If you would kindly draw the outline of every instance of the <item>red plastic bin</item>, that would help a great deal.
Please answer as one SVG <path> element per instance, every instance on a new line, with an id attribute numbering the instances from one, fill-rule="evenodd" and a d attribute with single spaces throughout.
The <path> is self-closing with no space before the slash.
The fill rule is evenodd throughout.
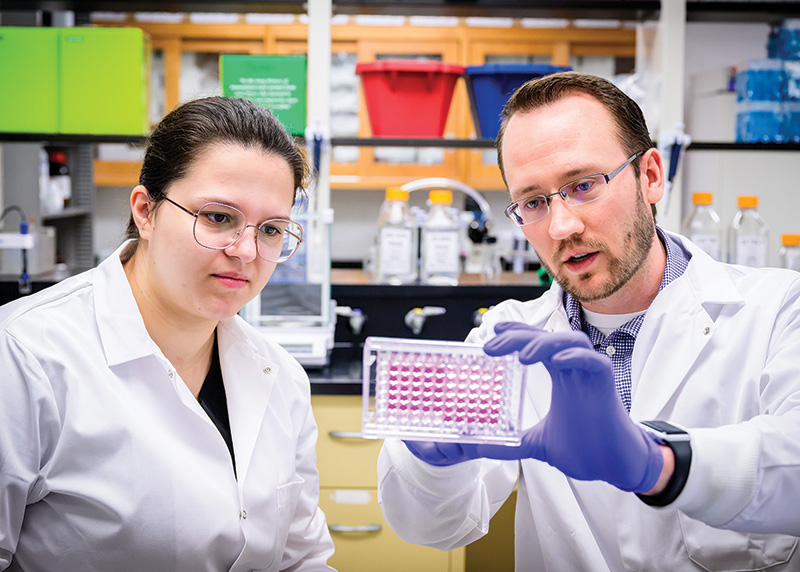
<path id="1" fill-rule="evenodd" d="M 417 60 L 382 60 L 373 62 L 356 64 L 356 73 L 361 76 L 372 134 L 376 137 L 402 137 L 435 138 L 442 137 L 456 82 L 464 72 L 465 67 L 433 61 Z"/>

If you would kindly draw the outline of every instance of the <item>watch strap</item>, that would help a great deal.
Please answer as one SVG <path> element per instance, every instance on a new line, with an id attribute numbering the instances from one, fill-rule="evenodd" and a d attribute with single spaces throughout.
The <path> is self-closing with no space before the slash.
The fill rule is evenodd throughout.
<path id="1" fill-rule="evenodd" d="M 661 507 L 666 506 L 673 502 L 679 495 L 682 491 L 688 478 L 692 456 L 692 452 L 691 445 L 689 440 L 677 441 L 672 441 L 668 440 L 663 442 L 673 451 L 674 459 L 674 471 L 664 490 L 658 494 L 652 495 L 637 494 L 640 500 L 650 506 Z"/>

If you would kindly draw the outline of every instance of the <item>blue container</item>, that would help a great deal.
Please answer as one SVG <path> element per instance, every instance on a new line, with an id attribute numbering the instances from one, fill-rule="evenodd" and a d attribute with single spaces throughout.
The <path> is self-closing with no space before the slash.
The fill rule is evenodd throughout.
<path id="1" fill-rule="evenodd" d="M 745 101 L 737 104 L 736 142 L 749 143 L 783 143 L 787 141 L 787 127 L 789 127 L 784 103 L 772 101 Z"/>
<path id="2" fill-rule="evenodd" d="M 777 31 L 777 36 L 775 40 L 775 47 L 772 48 L 778 58 L 786 60 L 800 60 L 800 19 L 794 18 L 792 19 L 785 19 L 781 22 L 781 26 Z"/>
<path id="3" fill-rule="evenodd" d="M 784 113 L 786 141 L 792 143 L 800 143 L 800 102 L 793 101 L 791 102 L 784 103 Z"/>
<path id="4" fill-rule="evenodd" d="M 793 61 L 785 60 L 783 63 L 785 72 L 786 86 L 785 101 L 792 102 L 800 102 L 800 61 Z"/>
<path id="5" fill-rule="evenodd" d="M 747 67 L 738 71 L 736 80 L 737 94 L 737 101 L 782 101 L 786 92 L 786 74 L 784 68 L 783 61 L 778 59 L 764 59 L 762 60 L 750 60 Z"/>
<path id="6" fill-rule="evenodd" d="M 479 136 L 483 138 L 496 138 L 499 130 L 501 113 L 504 106 L 512 94 L 528 80 L 563 71 L 570 71 L 572 68 L 542 64 L 505 64 L 499 63 L 466 67 L 464 75 L 469 95 L 474 123 Z"/>

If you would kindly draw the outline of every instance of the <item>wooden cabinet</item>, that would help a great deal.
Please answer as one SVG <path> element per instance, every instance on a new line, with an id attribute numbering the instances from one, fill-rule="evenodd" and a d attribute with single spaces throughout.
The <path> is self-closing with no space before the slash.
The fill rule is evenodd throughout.
<path id="1" fill-rule="evenodd" d="M 348 54 L 353 61 L 370 61 L 389 56 L 434 58 L 449 64 L 479 65 L 511 56 L 532 58 L 537 62 L 569 65 L 575 57 L 593 55 L 614 58 L 631 58 L 635 50 L 635 29 L 625 27 L 607 28 L 578 27 L 571 24 L 562 28 L 525 28 L 520 20 L 514 20 L 511 28 L 470 27 L 462 17 L 452 26 L 414 26 L 407 22 L 400 26 L 361 25 L 351 17 L 347 24 L 334 24 L 331 29 L 332 54 Z M 130 20 L 96 23 L 111 26 L 140 26 L 150 35 L 162 76 L 151 82 L 160 89 L 151 108 L 169 111 L 190 94 L 186 88 L 187 61 L 202 55 L 207 59 L 223 53 L 272 54 L 306 53 L 308 28 L 305 23 L 255 24 L 241 20 L 234 24 L 149 23 Z M 501 190 L 505 188 L 493 158 L 494 151 L 457 148 L 378 148 L 365 146 L 334 153 L 331 165 L 331 187 L 349 189 L 379 189 L 430 176 L 453 178 L 481 190 Z M 463 139 L 476 136 L 465 82 L 458 81 L 444 133 L 445 138 Z M 97 185 L 135 184 L 136 163 L 96 161 Z M 357 92 L 343 96 L 353 104 L 357 120 L 356 133 L 338 134 L 331 126 L 332 135 L 371 137 L 363 94 L 352 65 L 352 82 Z M 207 60 L 208 74 L 213 75 L 213 62 Z M 340 95 L 334 91 L 331 96 L 341 103 Z"/>
<path id="2" fill-rule="evenodd" d="M 431 572 L 463 572 L 465 564 L 465 548 L 447 552 L 406 543 L 393 533 L 383 518 L 377 499 L 377 458 L 383 441 L 360 438 L 362 403 L 360 396 L 340 395 L 313 395 L 312 404 L 319 431 L 317 451 L 320 476 L 320 505 L 326 514 L 328 525 L 337 550 L 328 564 L 344 572 L 370 572 L 378 569 L 384 572 L 405 572 L 412 570 Z"/>

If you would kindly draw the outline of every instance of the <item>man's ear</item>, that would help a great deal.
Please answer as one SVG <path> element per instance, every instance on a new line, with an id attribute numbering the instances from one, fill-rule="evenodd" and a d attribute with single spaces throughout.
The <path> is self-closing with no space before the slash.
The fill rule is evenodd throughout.
<path id="1" fill-rule="evenodd" d="M 142 238 L 147 238 L 146 234 L 148 233 L 153 223 L 153 211 L 151 201 L 147 189 L 141 185 L 137 185 L 132 191 L 130 197 L 130 203 L 132 216 Z"/>
<path id="2" fill-rule="evenodd" d="M 662 159 L 658 150 L 654 148 L 650 148 L 640 157 L 640 179 L 645 200 L 650 204 L 655 204 L 662 199 L 664 191 L 665 179 Z"/>

